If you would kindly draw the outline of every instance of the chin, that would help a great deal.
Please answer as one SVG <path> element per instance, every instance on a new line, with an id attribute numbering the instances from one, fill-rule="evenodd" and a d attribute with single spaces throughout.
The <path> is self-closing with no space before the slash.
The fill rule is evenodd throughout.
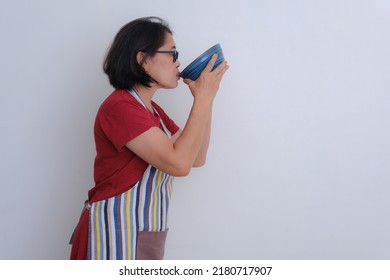
<path id="1" fill-rule="evenodd" d="M 161 85 L 162 88 L 167 89 L 173 89 L 177 87 L 178 85 L 178 81 L 176 81 L 176 82 L 164 85 Z"/>

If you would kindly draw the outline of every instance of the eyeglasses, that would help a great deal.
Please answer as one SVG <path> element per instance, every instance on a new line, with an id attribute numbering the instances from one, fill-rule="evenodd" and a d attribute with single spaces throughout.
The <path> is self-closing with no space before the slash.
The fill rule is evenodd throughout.
<path id="1" fill-rule="evenodd" d="M 163 51 L 156 51 L 156 53 L 168 53 L 172 55 L 173 57 L 173 62 L 176 62 L 178 58 L 179 54 L 180 53 L 176 50 L 165 51 L 161 50 Z"/>

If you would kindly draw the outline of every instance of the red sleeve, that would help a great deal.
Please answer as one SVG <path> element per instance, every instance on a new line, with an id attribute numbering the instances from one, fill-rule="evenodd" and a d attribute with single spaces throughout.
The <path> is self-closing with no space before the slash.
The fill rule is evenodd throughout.
<path id="1" fill-rule="evenodd" d="M 118 102 L 102 111 L 100 117 L 101 128 L 106 136 L 114 146 L 116 150 L 120 151 L 128 142 L 153 127 L 157 126 L 143 106 L 136 101 L 123 100 L 123 101 Z"/>
<path id="2" fill-rule="evenodd" d="M 179 130 L 179 126 L 168 116 L 160 106 L 153 102 L 153 105 L 155 109 L 156 109 L 162 120 L 164 124 L 170 132 L 172 136 L 173 135 Z"/>

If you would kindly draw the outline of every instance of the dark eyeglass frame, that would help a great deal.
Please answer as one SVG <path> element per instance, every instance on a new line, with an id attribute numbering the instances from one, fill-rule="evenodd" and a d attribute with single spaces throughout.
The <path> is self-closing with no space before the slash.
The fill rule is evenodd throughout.
<path id="1" fill-rule="evenodd" d="M 168 53 L 172 55 L 173 57 L 173 62 L 176 62 L 178 58 L 179 54 L 180 53 L 176 50 L 163 50 L 159 51 L 156 51 L 156 53 Z"/>

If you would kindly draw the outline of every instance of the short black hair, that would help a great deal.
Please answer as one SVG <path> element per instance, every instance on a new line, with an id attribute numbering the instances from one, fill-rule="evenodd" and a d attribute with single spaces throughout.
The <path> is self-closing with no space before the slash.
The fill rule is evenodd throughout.
<path id="1" fill-rule="evenodd" d="M 123 26 L 116 35 L 109 49 L 103 64 L 103 70 L 108 76 L 110 84 L 116 89 L 124 89 L 131 90 L 135 84 L 141 84 L 147 87 L 154 81 L 144 70 L 137 61 L 137 53 L 141 51 L 145 53 L 145 58 L 153 56 L 156 52 L 164 43 L 167 33 L 173 34 L 168 24 L 161 18 L 152 16 L 140 18 L 132 21 Z"/>

